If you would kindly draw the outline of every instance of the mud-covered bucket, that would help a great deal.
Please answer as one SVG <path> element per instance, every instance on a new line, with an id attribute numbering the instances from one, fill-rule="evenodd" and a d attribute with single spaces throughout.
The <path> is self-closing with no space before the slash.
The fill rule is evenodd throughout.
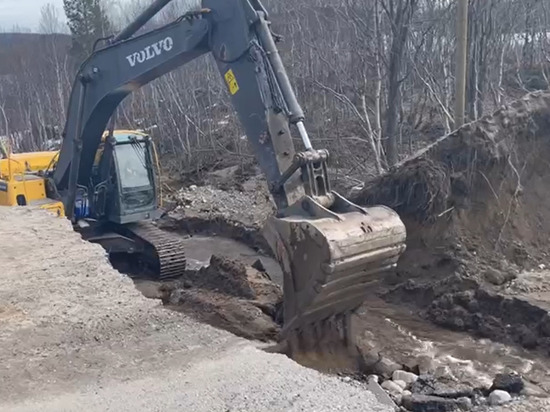
<path id="1" fill-rule="evenodd" d="M 394 211 L 384 206 L 361 208 L 333 192 L 334 200 L 330 208 L 326 208 L 307 196 L 302 200 L 286 210 L 284 217 L 274 217 L 269 219 L 264 230 L 264 234 L 283 270 L 284 278 L 284 320 L 283 336 L 292 330 L 353 310 L 362 304 L 369 286 L 380 278 L 382 273 L 393 269 L 405 249 L 406 231 L 404 224 Z"/>

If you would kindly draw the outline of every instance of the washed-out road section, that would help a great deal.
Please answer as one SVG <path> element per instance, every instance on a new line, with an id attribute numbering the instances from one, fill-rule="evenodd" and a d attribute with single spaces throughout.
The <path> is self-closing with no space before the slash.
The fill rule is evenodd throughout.
<path id="1" fill-rule="evenodd" d="M 164 411 L 177 410 L 200 411 L 359 411 L 386 412 L 392 409 L 377 402 L 373 394 L 360 384 L 345 381 L 301 366 L 282 355 L 263 352 L 260 345 L 195 321 L 184 315 L 163 308 L 159 301 L 148 299 L 135 289 L 132 281 L 112 268 L 104 251 L 100 246 L 83 241 L 66 219 L 56 218 L 43 211 L 26 208 L 10 208 L 0 207 L 0 365 L 0 411 L 80 411 L 84 404 L 87 411 Z"/>

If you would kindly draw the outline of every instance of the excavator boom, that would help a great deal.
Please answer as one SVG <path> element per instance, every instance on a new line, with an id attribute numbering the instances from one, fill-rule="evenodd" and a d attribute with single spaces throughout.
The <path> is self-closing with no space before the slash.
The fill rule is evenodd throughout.
<path id="1" fill-rule="evenodd" d="M 62 147 L 53 177 L 56 191 L 61 194 L 68 214 L 74 209 L 75 195 L 78 186 L 87 184 L 97 148 L 109 120 L 119 103 L 132 91 L 204 54 L 210 53 L 214 58 L 256 158 L 265 175 L 278 213 L 266 223 L 265 235 L 284 271 L 285 333 L 354 309 L 361 304 L 370 285 L 382 272 L 392 269 L 405 248 L 405 227 L 395 212 L 385 207 L 361 208 L 331 190 L 327 171 L 328 151 L 313 148 L 304 123 L 305 116 L 297 100 L 277 50 L 266 10 L 258 0 L 203 0 L 201 10 L 188 13 L 171 24 L 138 36 L 132 37 L 142 25 L 171 0 L 158 0 L 108 44 L 95 52 L 82 64 L 72 91 Z M 295 128 L 302 141 L 305 150 L 296 153 L 291 134 L 291 126 Z"/>

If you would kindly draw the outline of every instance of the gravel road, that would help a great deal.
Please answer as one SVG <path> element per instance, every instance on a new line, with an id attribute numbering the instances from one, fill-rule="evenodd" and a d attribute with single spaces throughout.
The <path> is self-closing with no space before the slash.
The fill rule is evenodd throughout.
<path id="1" fill-rule="evenodd" d="M 217 411 L 391 411 L 379 403 L 364 387 L 302 367 L 284 356 L 264 352 L 254 343 L 194 321 L 182 314 L 166 310 L 156 301 L 145 298 L 135 289 L 132 282 L 111 267 L 102 248 L 81 240 L 65 219 L 55 218 L 40 210 L 0 207 L 0 382 L 0 411 L 80 411 L 85 404 L 87 411 L 168 411 L 172 410 Z"/>

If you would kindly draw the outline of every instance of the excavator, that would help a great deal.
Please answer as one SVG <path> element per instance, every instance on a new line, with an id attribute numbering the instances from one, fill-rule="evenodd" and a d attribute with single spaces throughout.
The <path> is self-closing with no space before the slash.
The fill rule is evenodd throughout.
<path id="1" fill-rule="evenodd" d="M 99 47 L 82 63 L 72 87 L 61 148 L 43 174 L 45 202 L 62 206 L 62 214 L 66 215 L 85 239 L 101 244 L 110 253 L 124 254 L 154 266 L 157 278 L 164 279 L 179 275 L 185 267 L 185 255 L 179 239 L 157 228 L 151 222 L 158 214 L 158 192 L 153 144 L 147 135 L 129 131 L 114 131 L 109 125 L 118 106 L 127 95 L 165 74 L 209 52 L 213 57 L 255 157 L 265 176 L 277 213 L 266 222 L 263 234 L 283 270 L 284 318 L 283 335 L 352 311 L 363 303 L 367 290 L 381 275 L 394 268 L 405 249 L 406 229 L 396 212 L 384 206 L 359 207 L 331 189 L 328 173 L 329 151 L 314 149 L 305 126 L 305 115 L 296 97 L 276 46 L 279 37 L 272 33 L 268 12 L 259 0 L 202 0 L 201 9 L 186 13 L 172 23 L 141 34 L 135 34 L 172 0 L 155 0 L 130 24 Z M 291 136 L 294 131 L 301 139 L 303 150 L 296 150 Z"/>

